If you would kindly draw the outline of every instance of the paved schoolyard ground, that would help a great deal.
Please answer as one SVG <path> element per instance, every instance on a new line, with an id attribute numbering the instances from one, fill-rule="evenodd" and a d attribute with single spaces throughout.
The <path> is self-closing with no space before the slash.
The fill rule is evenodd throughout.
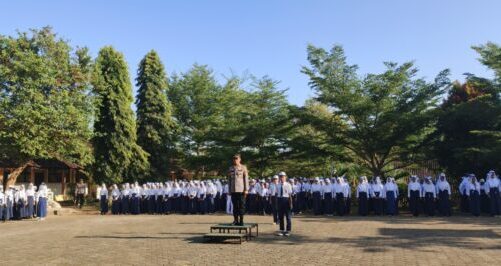
<path id="1" fill-rule="evenodd" d="M 233 244 L 204 243 L 201 236 L 208 231 L 211 224 L 231 221 L 231 217 L 226 215 L 194 216 L 173 215 L 165 216 L 101 216 L 92 214 L 51 216 L 44 222 L 22 221 L 0 224 L 0 265 L 188 265 L 320 265 L 324 264 L 343 265 L 501 265 L 501 218 L 477 217 L 434 218 L 422 217 L 415 218 L 402 216 L 396 217 L 323 217 L 301 216 L 293 218 L 293 235 L 287 238 L 273 236 L 276 229 L 270 222 L 271 217 L 257 216 L 248 216 L 247 221 L 260 223 L 260 238 L 240 245 Z"/>

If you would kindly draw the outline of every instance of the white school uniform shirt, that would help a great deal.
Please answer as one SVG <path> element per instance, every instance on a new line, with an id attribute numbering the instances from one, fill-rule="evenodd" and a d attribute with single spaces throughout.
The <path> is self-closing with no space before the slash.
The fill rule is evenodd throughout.
<path id="1" fill-rule="evenodd" d="M 141 191 L 140 192 L 141 197 L 147 198 L 149 194 L 149 188 L 147 187 L 142 187 Z"/>
<path id="2" fill-rule="evenodd" d="M 448 195 L 451 195 L 451 190 L 450 185 L 445 179 L 444 181 L 438 180 L 436 184 L 436 188 L 437 194 L 441 191 L 445 191 L 445 189 L 448 193 Z"/>
<path id="3" fill-rule="evenodd" d="M 170 197 L 170 192 L 172 191 L 172 187 L 169 185 L 165 185 L 163 191 L 163 196 L 166 197 Z"/>
<path id="4" fill-rule="evenodd" d="M 425 196 L 427 192 L 428 193 L 432 193 L 434 198 L 436 198 L 436 191 L 435 186 L 432 182 L 428 183 L 425 182 L 423 185 L 423 191 L 422 195 Z"/>
<path id="5" fill-rule="evenodd" d="M 185 186 L 181 188 L 182 193 L 180 194 L 183 196 L 188 196 L 189 192 L 189 190 L 190 188 Z"/>
<path id="6" fill-rule="evenodd" d="M 106 196 L 106 199 L 108 199 L 108 190 L 106 189 L 102 189 L 101 187 L 99 195 L 102 196 Z"/>
<path id="7" fill-rule="evenodd" d="M 467 182 L 469 183 L 465 186 L 466 190 L 466 195 L 469 196 L 470 196 L 470 191 L 472 190 L 476 190 L 479 194 L 480 192 L 480 186 L 479 182 L 477 182 L 474 184 L 470 182 Z"/>
<path id="8" fill-rule="evenodd" d="M 308 182 L 304 182 L 301 186 L 301 192 L 311 193 L 309 192 L 311 192 L 311 184 Z"/>
<path id="9" fill-rule="evenodd" d="M 369 183 L 365 182 L 360 183 L 357 187 L 356 193 L 356 197 L 359 198 L 359 193 L 361 192 L 366 193 L 367 197 L 369 197 Z"/>
<path id="10" fill-rule="evenodd" d="M 257 194 L 256 189 L 257 182 L 256 184 L 250 185 L 250 187 L 248 191 L 248 194 Z"/>
<path id="11" fill-rule="evenodd" d="M 270 194 L 267 193 L 269 193 L 269 189 L 264 187 L 261 189 L 261 191 L 260 196 L 262 197 L 266 197 Z"/>
<path id="12" fill-rule="evenodd" d="M 215 186 L 216 184 L 216 193 L 219 193 L 220 195 L 223 194 L 223 187 L 220 181 L 216 181 Z"/>
<path id="13" fill-rule="evenodd" d="M 48 197 L 48 193 L 46 185 L 41 185 L 37 193 L 37 196 L 35 196 L 39 199 L 42 198 L 46 198 Z"/>
<path id="14" fill-rule="evenodd" d="M 319 183 L 315 183 L 311 185 L 311 193 L 318 192 L 322 192 L 322 187 Z"/>
<path id="15" fill-rule="evenodd" d="M 395 197 L 398 197 L 398 187 L 395 183 L 389 182 L 384 185 L 384 189 L 383 198 L 386 198 L 386 192 L 393 191 L 395 195 Z"/>
<path id="16" fill-rule="evenodd" d="M 113 189 L 111 193 L 112 199 L 117 199 L 119 198 L 121 194 L 119 189 L 117 188 L 118 189 Z"/>
<path id="17" fill-rule="evenodd" d="M 334 190 L 335 194 L 340 193 L 342 193 L 344 198 L 347 198 L 348 196 L 348 186 L 346 186 L 342 183 L 337 183 L 337 181 L 334 185 Z"/>
<path id="18" fill-rule="evenodd" d="M 230 185 L 226 184 L 224 185 L 222 190 L 223 194 L 229 194 L 229 186 Z"/>
<path id="19" fill-rule="evenodd" d="M 34 188 L 30 188 L 26 189 L 26 196 L 29 197 L 33 197 L 35 196 L 35 192 Z"/>
<path id="20" fill-rule="evenodd" d="M 345 197 L 351 198 L 351 188 L 348 182 L 344 182 L 343 184 L 346 188 L 347 196 Z"/>
<path id="21" fill-rule="evenodd" d="M 210 194 L 214 195 L 212 196 L 215 197 L 216 197 L 219 192 L 217 186 L 218 185 L 213 184 L 209 186 L 210 190 Z"/>
<path id="22" fill-rule="evenodd" d="M 150 188 L 148 191 L 148 195 L 151 199 L 151 197 L 156 199 L 156 196 L 157 192 L 156 194 L 157 189 L 155 188 Z"/>
<path id="23" fill-rule="evenodd" d="M 278 196 L 278 184 L 272 183 L 271 183 L 269 188 L 269 192 L 271 196 Z"/>
<path id="24" fill-rule="evenodd" d="M 6 203 L 5 196 L 4 192 L 1 190 L 0 191 L 0 206 L 5 206 Z"/>
<path id="25" fill-rule="evenodd" d="M 182 188 L 178 187 L 177 187 L 173 189 L 173 196 L 177 195 L 177 197 L 179 197 L 183 195 L 183 191 Z"/>
<path id="26" fill-rule="evenodd" d="M 463 179 L 459 186 L 459 191 L 460 195 L 461 195 L 465 194 L 463 193 L 467 186 L 469 182 L 467 178 L 463 178 Z"/>
<path id="27" fill-rule="evenodd" d="M 278 197 L 287 198 L 291 197 L 293 192 L 293 190 L 292 186 L 289 182 L 285 181 L 287 182 L 277 184 Z"/>
<path id="28" fill-rule="evenodd" d="M 5 193 L 5 199 L 6 203 L 8 201 L 13 202 L 14 200 L 14 194 L 12 190 L 11 189 L 7 189 Z"/>
<path id="29" fill-rule="evenodd" d="M 206 192 L 207 192 L 205 187 L 201 186 L 199 186 L 197 190 L 197 192 L 196 197 L 202 199 L 206 197 Z"/>
<path id="30" fill-rule="evenodd" d="M 193 198 L 197 196 L 198 190 L 198 188 L 193 186 L 189 188 L 188 187 L 187 194 L 188 196 L 193 197 Z"/>
<path id="31" fill-rule="evenodd" d="M 322 185 L 321 190 L 322 188 L 322 194 L 326 195 L 324 194 L 326 193 L 332 193 L 333 191 L 333 187 L 331 183 L 324 183 L 326 184 Z"/>
<path id="32" fill-rule="evenodd" d="M 490 177 L 486 179 L 485 183 L 486 189 L 486 193 L 489 193 L 491 187 L 492 188 L 499 188 L 501 184 L 500 179 L 498 177 L 492 178 Z"/>
<path id="33" fill-rule="evenodd" d="M 129 196 L 130 192 L 128 188 L 126 188 L 121 191 L 121 195 L 125 197 L 125 196 Z"/>
<path id="34" fill-rule="evenodd" d="M 419 197 L 423 197 L 422 191 L 422 187 L 420 183 L 417 181 L 412 182 L 412 181 L 408 183 L 408 198 L 410 198 L 411 191 L 419 191 Z"/>
<path id="35" fill-rule="evenodd" d="M 135 186 L 133 190 L 132 188 L 132 194 L 136 194 L 136 197 L 141 197 L 142 193 L 142 187 L 138 186 Z"/>
<path id="36" fill-rule="evenodd" d="M 164 196 L 164 188 L 162 187 L 160 187 L 156 189 L 156 194 L 157 198 L 160 196 Z"/>
<path id="37" fill-rule="evenodd" d="M 374 193 L 378 192 L 380 193 L 380 197 L 383 197 L 383 192 L 384 188 L 382 184 L 380 183 L 373 183 L 371 187 L 372 197 L 376 197 L 376 194 Z"/>
<path id="38" fill-rule="evenodd" d="M 26 202 L 27 200 L 27 198 L 25 190 L 19 190 L 17 194 L 17 198 L 16 201 L 21 201 Z"/>
<path id="39" fill-rule="evenodd" d="M 254 186 L 255 194 L 260 195 L 261 193 L 262 187 L 260 183 L 256 183 Z"/>
<path id="40" fill-rule="evenodd" d="M 292 185 L 293 189 L 293 194 L 295 194 L 295 195 L 300 193 L 301 191 L 301 184 L 299 183 L 294 184 Z"/>

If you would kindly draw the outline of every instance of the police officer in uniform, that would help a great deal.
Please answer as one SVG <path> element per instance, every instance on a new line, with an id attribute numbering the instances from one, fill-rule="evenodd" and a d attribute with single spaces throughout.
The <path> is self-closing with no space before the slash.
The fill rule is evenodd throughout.
<path id="1" fill-rule="evenodd" d="M 231 197 L 233 208 L 233 214 L 234 218 L 233 225 L 244 225 L 245 202 L 245 198 L 248 192 L 249 184 L 248 175 L 248 171 L 246 166 L 241 164 L 241 158 L 239 154 L 233 155 L 233 165 L 229 169 L 228 175 L 229 181 L 229 192 L 231 193 Z"/>

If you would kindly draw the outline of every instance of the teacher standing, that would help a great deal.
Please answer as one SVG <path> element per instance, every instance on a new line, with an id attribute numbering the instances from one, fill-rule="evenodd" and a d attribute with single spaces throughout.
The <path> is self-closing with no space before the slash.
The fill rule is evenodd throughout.
<path id="1" fill-rule="evenodd" d="M 234 220 L 233 225 L 238 225 L 243 226 L 244 222 L 243 218 L 245 211 L 245 198 L 248 192 L 249 184 L 248 171 L 246 166 L 241 164 L 241 158 L 239 154 L 233 155 L 233 165 L 229 168 L 228 177 L 229 190 L 233 206 L 233 214 Z"/>

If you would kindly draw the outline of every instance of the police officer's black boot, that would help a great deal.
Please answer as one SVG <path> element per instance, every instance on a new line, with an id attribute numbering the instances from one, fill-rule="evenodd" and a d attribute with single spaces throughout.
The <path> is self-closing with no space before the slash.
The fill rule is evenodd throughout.
<path id="1" fill-rule="evenodd" d="M 234 218 L 233 225 L 238 225 L 239 223 L 238 215 L 234 215 Z"/>
<path id="2" fill-rule="evenodd" d="M 238 216 L 240 217 L 239 221 L 239 225 L 242 226 L 244 225 L 243 216 L 243 215 Z"/>

